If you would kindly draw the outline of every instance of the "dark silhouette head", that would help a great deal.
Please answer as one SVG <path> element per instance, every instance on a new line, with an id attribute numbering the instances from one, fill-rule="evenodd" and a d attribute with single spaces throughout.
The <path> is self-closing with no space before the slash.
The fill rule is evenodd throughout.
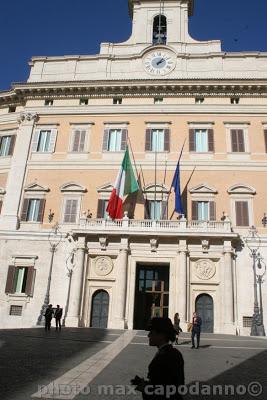
<path id="1" fill-rule="evenodd" d="M 152 318 L 148 326 L 147 330 L 149 330 L 149 335 L 148 333 L 149 341 L 149 345 L 151 346 L 155 346 L 159 347 L 164 344 L 170 342 L 174 342 L 176 337 L 176 332 L 173 326 L 172 322 L 169 318 L 165 318 L 155 317 L 156 318 Z"/>

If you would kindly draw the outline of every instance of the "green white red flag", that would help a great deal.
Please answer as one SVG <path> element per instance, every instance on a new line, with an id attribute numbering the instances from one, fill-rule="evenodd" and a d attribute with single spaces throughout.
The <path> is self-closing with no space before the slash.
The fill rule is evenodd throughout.
<path id="1" fill-rule="evenodd" d="M 123 215 L 122 204 L 123 206 L 123 197 L 127 195 L 135 192 L 139 190 L 139 188 L 132 166 L 129 154 L 128 146 L 127 146 L 123 160 L 109 200 L 108 205 L 106 210 L 112 219 L 122 219 Z"/>

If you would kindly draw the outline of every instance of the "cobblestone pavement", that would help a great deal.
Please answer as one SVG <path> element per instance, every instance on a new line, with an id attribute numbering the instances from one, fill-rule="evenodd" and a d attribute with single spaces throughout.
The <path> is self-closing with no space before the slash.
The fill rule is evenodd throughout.
<path id="1" fill-rule="evenodd" d="M 47 333 L 42 329 L 10 330 L 0 330 L 0 379 L 1 385 L 0 400 L 60 399 L 70 399 L 81 400 L 94 399 L 98 400 L 113 399 L 138 400 L 142 397 L 129 386 L 130 379 L 136 375 L 145 376 L 148 364 L 157 350 L 148 346 L 146 332 L 91 329 L 62 329 L 61 333 L 54 330 Z M 183 333 L 178 347 L 185 359 L 186 388 L 183 388 L 186 399 L 267 399 L 267 339 L 203 334 L 199 350 L 191 350 L 190 335 Z"/>

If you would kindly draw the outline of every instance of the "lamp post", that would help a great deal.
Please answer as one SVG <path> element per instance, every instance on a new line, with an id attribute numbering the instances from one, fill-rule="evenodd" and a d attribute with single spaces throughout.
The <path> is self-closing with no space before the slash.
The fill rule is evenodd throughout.
<path id="1" fill-rule="evenodd" d="M 265 275 L 266 271 L 266 264 L 261 256 L 258 258 L 257 267 L 257 280 L 259 287 L 260 308 L 261 323 L 262 327 L 263 336 L 266 336 L 264 325 L 263 314 L 263 310 L 262 291 L 262 283 L 264 282 L 263 277 Z"/>
<path id="2" fill-rule="evenodd" d="M 259 266 L 260 260 L 262 260 L 261 253 L 260 255 L 259 250 L 261 243 L 261 241 L 256 229 L 253 225 L 249 230 L 249 234 L 244 240 L 244 241 L 250 251 L 250 257 L 252 258 L 253 264 L 254 291 L 254 310 L 253 314 L 251 332 L 251 336 L 265 336 L 265 332 L 263 324 L 263 319 L 262 308 L 260 312 L 258 300 L 258 290 L 257 285 L 258 281 L 257 268 L 260 269 Z M 261 284 L 260 286 L 260 293 L 261 291 Z M 262 297 L 261 300 L 262 303 Z"/>
<path id="3" fill-rule="evenodd" d="M 58 223 L 56 223 L 52 230 L 49 234 L 48 239 L 50 246 L 51 255 L 49 272 L 47 286 L 44 302 L 41 309 L 40 314 L 37 321 L 37 325 L 43 325 L 44 323 L 44 315 L 47 308 L 50 302 L 50 291 L 52 275 L 54 256 L 58 246 L 62 240 L 63 234 L 60 232 Z"/>

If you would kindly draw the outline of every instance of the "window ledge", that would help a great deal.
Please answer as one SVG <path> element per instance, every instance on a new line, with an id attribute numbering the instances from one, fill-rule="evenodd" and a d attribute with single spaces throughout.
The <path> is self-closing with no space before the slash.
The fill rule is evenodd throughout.
<path id="1" fill-rule="evenodd" d="M 31 296 L 28 295 L 24 293 L 8 293 L 6 294 L 8 298 L 7 301 L 10 302 L 14 303 L 18 303 L 14 305 L 25 304 L 26 304 L 30 302 Z"/>

